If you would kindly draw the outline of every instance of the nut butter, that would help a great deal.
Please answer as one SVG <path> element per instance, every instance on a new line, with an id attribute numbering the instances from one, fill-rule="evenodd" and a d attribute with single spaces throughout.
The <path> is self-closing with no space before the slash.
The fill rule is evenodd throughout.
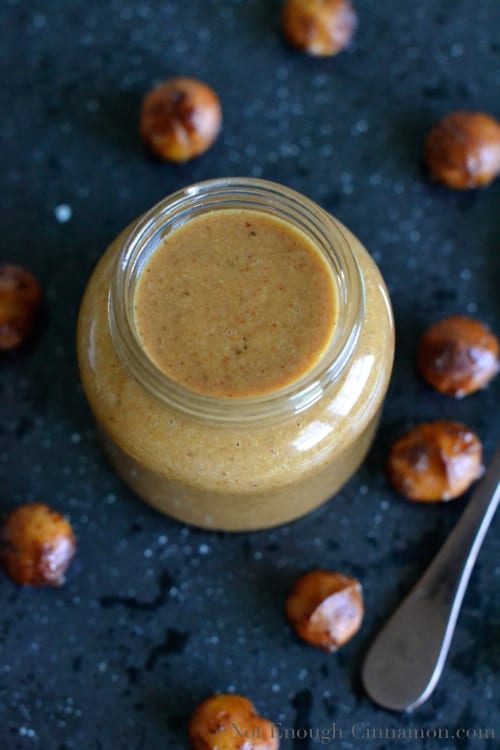
<path id="1" fill-rule="evenodd" d="M 307 198 L 285 187 L 262 180 L 231 178 L 200 183 L 171 195 L 126 229 L 103 255 L 88 284 L 81 307 L 78 328 L 78 355 L 83 386 L 108 456 L 122 479 L 140 496 L 166 514 L 196 526 L 237 531 L 270 527 L 302 516 L 332 496 L 356 470 L 371 444 L 390 374 L 394 349 L 392 315 L 383 279 L 367 252 L 347 229 Z"/>

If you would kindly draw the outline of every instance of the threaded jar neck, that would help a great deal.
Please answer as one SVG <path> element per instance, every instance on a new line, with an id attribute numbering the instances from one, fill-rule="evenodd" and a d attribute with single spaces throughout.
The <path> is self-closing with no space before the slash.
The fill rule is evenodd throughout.
<path id="1" fill-rule="evenodd" d="M 278 184 L 264 180 L 245 178 L 223 178 L 198 183 L 170 195 L 151 209 L 136 222 L 125 236 L 116 263 L 108 297 L 108 318 L 113 343 L 124 367 L 150 395 L 173 410 L 204 423 L 240 425 L 276 423 L 300 413 L 319 401 L 327 390 L 338 381 L 354 351 L 364 315 L 364 287 L 358 264 L 341 225 L 315 203 L 298 193 Z M 203 213 L 226 209 L 247 209 L 275 217 L 300 230 L 315 246 L 329 266 L 335 286 L 337 310 L 335 327 L 330 342 L 315 365 L 298 379 L 282 388 L 263 395 L 233 398 L 208 395 L 195 392 L 171 379 L 153 363 L 145 350 L 136 328 L 134 316 L 134 299 L 137 282 L 150 256 L 170 232 Z"/>

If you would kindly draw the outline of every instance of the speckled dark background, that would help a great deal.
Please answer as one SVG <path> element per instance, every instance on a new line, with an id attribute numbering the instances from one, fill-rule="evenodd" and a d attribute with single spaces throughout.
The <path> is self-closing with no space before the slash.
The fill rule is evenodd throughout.
<path id="1" fill-rule="evenodd" d="M 289 728 L 338 729 L 332 745 L 339 748 L 492 748 L 495 742 L 479 739 L 480 729 L 500 731 L 494 697 L 499 660 L 498 521 L 487 537 L 468 590 L 444 676 L 431 699 L 411 718 L 376 709 L 363 694 L 359 679 L 360 663 L 375 632 L 436 552 L 462 510 L 465 499 L 439 507 L 416 507 L 393 495 L 380 470 L 389 443 L 402 429 L 422 419 L 443 416 L 462 420 L 479 433 L 488 459 L 498 438 L 498 384 L 460 402 L 433 393 L 416 377 L 413 359 L 418 333 L 435 318 L 454 312 L 475 314 L 499 331 L 500 182 L 479 192 L 455 193 L 428 183 L 419 162 L 424 135 L 434 119 L 452 108 L 476 108 L 500 115 L 500 3 L 496 0 L 356 0 L 361 23 L 352 48 L 335 59 L 315 60 L 288 49 L 279 35 L 279 0 L 109 0 L 3 0 L 0 9 L 2 259 L 25 263 L 39 276 L 46 293 L 46 316 L 30 346 L 0 361 L 0 509 L 38 498 L 69 514 L 78 538 L 78 553 L 62 589 L 35 591 L 0 579 L 0 750 L 180 750 L 186 747 L 185 722 L 197 702 L 214 691 L 238 691 L 251 697 L 263 714 Z M 337 498 L 302 521 L 271 531 L 238 535 L 205 533 L 168 520 L 141 503 L 117 480 L 101 455 L 79 383 L 74 351 L 74 332 L 79 300 L 94 263 L 122 226 L 170 192 L 196 180 L 225 175 L 251 175 L 276 180 L 307 194 L 344 221 L 366 244 L 383 271 L 393 299 L 398 337 L 396 365 L 379 436 L 365 465 Z M 183 166 L 159 164 L 146 155 L 136 133 L 140 99 L 153 82 L 174 74 L 190 74 L 206 80 L 221 94 L 225 131 L 208 154 Z M 367 613 L 360 633 L 336 655 L 328 656 L 294 639 L 281 613 L 288 585 L 305 569 L 319 565 L 352 573 L 363 581 Z M 366 738 L 366 733 L 389 728 L 448 729 L 449 740 L 391 741 Z M 310 740 L 282 741 L 282 747 L 309 750 L 321 743 Z M 458 727 L 476 731 L 476 737 L 458 741 L 451 737 Z"/>

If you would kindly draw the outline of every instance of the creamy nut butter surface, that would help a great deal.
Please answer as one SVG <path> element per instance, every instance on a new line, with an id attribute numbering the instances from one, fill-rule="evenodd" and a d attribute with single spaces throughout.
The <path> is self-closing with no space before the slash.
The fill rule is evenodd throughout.
<path id="1" fill-rule="evenodd" d="M 264 528 L 297 518 L 331 497 L 355 471 L 369 448 L 389 378 L 393 353 L 393 328 L 389 301 L 380 273 L 366 251 L 346 229 L 308 199 L 284 187 L 263 180 L 229 179 L 200 183 L 165 199 L 118 237 L 99 262 L 85 292 L 78 324 L 78 354 L 83 385 L 107 452 L 118 473 L 137 494 L 162 511 L 182 521 L 209 528 L 235 530 Z"/>
<path id="2" fill-rule="evenodd" d="M 160 244 L 141 273 L 134 299 L 134 311 L 137 329 L 147 354 L 163 372 L 177 382 L 197 391 L 220 397 L 254 396 L 276 390 L 298 379 L 319 359 L 331 337 L 335 319 L 335 289 L 331 271 L 315 247 L 303 233 L 279 219 L 250 210 L 220 210 L 204 214 L 176 229 Z"/>

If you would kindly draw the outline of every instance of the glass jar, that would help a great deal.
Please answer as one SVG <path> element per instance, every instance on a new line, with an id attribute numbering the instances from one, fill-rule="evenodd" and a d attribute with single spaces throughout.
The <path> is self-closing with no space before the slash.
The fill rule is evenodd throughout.
<path id="1" fill-rule="evenodd" d="M 169 196 L 132 224 L 112 243 L 95 268 L 82 301 L 78 325 L 78 359 L 84 391 L 96 420 L 103 446 L 118 474 L 139 496 L 167 515 L 200 527 L 235 531 L 259 529 L 284 523 L 305 514 L 334 495 L 359 467 L 372 441 L 391 372 L 394 346 L 392 313 L 386 288 L 378 269 L 358 240 L 341 224 L 308 198 L 283 186 L 262 180 L 231 177 L 199 183 Z M 149 359 L 134 326 L 133 309 L 134 291 L 145 262 L 168 232 L 204 212 L 236 208 L 262 212 L 290 223 L 311 239 L 331 267 L 337 294 L 337 319 L 330 343 L 312 369 L 287 386 L 265 395 L 231 399 L 196 393 L 166 377 Z"/>

